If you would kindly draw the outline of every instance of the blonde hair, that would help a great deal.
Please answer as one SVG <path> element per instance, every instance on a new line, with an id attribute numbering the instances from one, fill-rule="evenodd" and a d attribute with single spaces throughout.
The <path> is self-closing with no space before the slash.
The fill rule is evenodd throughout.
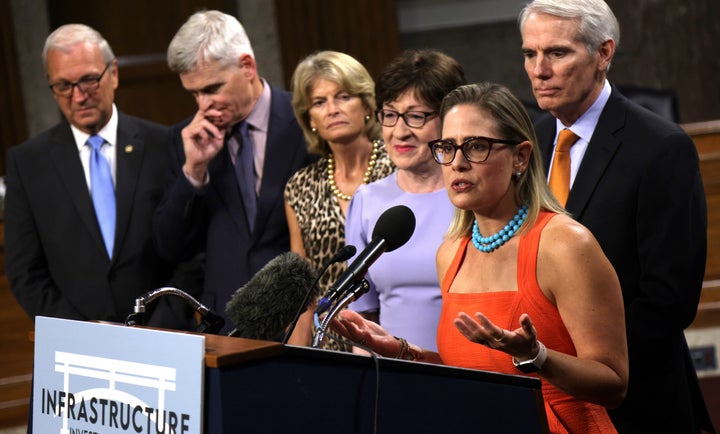
<path id="1" fill-rule="evenodd" d="M 500 138 L 520 142 L 529 141 L 532 147 L 527 170 L 515 179 L 515 202 L 519 206 L 525 203 L 528 207 L 528 216 L 520 231 L 532 226 L 540 211 L 545 210 L 565 214 L 566 212 L 554 196 L 547 185 L 545 174 L 532 122 L 523 104 L 506 87 L 494 83 L 484 82 L 461 86 L 446 95 L 441 105 L 440 114 L 443 123 L 447 113 L 456 105 L 465 104 L 474 106 L 490 114 L 496 122 Z M 450 238 L 460 238 L 471 234 L 474 217 L 472 210 L 463 210 L 456 208 L 453 220 L 446 235 Z"/>
<path id="2" fill-rule="evenodd" d="M 372 114 L 366 124 L 365 133 L 370 140 L 380 139 L 381 135 L 381 128 L 374 115 L 376 109 L 374 88 L 375 84 L 370 75 L 363 65 L 354 58 L 344 53 L 333 51 L 321 51 L 305 57 L 297 66 L 292 76 L 291 87 L 293 95 L 292 100 L 293 110 L 306 139 L 309 152 L 326 156 L 330 151 L 329 144 L 310 128 L 309 110 L 311 105 L 310 94 L 312 87 L 316 80 L 323 79 L 337 83 L 343 91 L 360 97 L 364 106 L 368 108 Z"/>

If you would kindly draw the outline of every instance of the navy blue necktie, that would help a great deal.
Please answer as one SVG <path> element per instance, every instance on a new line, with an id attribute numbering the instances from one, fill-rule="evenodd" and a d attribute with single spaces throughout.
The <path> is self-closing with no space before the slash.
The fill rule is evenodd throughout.
<path id="1" fill-rule="evenodd" d="M 237 178 L 246 212 L 247 219 L 249 224 L 250 231 L 254 230 L 254 224 L 257 211 L 257 196 L 255 186 L 256 182 L 254 170 L 253 143 L 248 132 L 248 124 L 244 120 L 239 126 L 240 137 L 238 153 L 235 162 L 235 169 Z"/>
<path id="2" fill-rule="evenodd" d="M 101 148 L 105 141 L 103 138 L 97 135 L 92 135 L 87 142 L 91 147 L 90 166 L 91 194 L 96 215 L 101 231 L 109 258 L 112 258 L 114 242 L 116 219 L 116 207 L 115 194 L 110 167 L 108 162 L 101 152 Z"/>

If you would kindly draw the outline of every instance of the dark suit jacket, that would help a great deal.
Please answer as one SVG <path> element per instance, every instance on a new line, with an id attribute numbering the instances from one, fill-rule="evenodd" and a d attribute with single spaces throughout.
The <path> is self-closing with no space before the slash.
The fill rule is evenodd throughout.
<path id="1" fill-rule="evenodd" d="M 152 239 L 152 216 L 163 190 L 163 175 L 168 143 L 167 128 L 162 126 L 119 113 L 117 140 L 117 168 L 116 179 L 117 219 L 113 258 L 108 260 L 79 155 L 69 124 L 65 121 L 22 144 L 9 149 L 7 156 L 7 188 L 5 206 L 6 269 L 12 290 L 21 305 L 31 318 L 39 315 L 81 320 L 103 320 L 121 322 L 132 312 L 137 297 L 150 290 L 167 284 L 171 268 L 155 254 Z M 152 325 L 185 328 L 174 321 L 180 318 L 167 317 Z"/>
<path id="2" fill-rule="evenodd" d="M 171 129 L 172 141 L 169 185 L 154 218 L 154 231 L 158 252 L 169 261 L 183 260 L 205 250 L 206 257 L 206 272 L 202 300 L 206 307 L 224 316 L 226 304 L 234 292 L 243 285 L 264 265 L 278 255 L 289 250 L 289 234 L 284 209 L 283 190 L 288 178 L 309 161 L 304 138 L 292 111 L 290 93 L 271 86 L 271 106 L 262 183 L 259 192 L 255 231 L 250 232 L 232 162 L 226 146 L 209 165 L 209 186 L 199 194 L 183 174 L 182 169 L 185 159 L 180 132 L 189 123 L 189 119 Z M 222 333 L 232 329 L 232 325 L 227 323 Z"/>
<path id="3" fill-rule="evenodd" d="M 576 219 L 591 230 L 616 270 L 622 287 L 626 313 L 630 368 L 629 389 L 624 405 L 609 413 L 620 432 L 698 432 L 700 427 L 710 423 L 683 333 L 696 314 L 705 269 L 707 213 L 705 196 L 699 169 L 698 155 L 693 142 L 677 125 L 664 120 L 625 98 L 613 87 L 612 94 L 600 117 L 569 195 L 566 207 Z M 547 170 L 551 155 L 556 126 L 553 116 L 546 116 L 535 125 Z"/>

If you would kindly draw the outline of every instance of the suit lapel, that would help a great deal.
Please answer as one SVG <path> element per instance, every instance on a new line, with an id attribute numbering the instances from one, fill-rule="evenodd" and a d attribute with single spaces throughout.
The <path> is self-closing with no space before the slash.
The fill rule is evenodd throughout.
<path id="1" fill-rule="evenodd" d="M 90 195 L 82 164 L 79 158 L 78 149 L 68 123 L 63 123 L 56 131 L 52 138 L 52 143 L 49 153 L 58 172 L 60 181 L 65 187 L 68 193 L 69 202 L 76 208 L 80 219 L 88 230 L 98 249 L 106 256 L 105 245 L 99 227 Z"/>
<path id="2" fill-rule="evenodd" d="M 616 154 L 621 143 L 614 134 L 623 127 L 627 109 L 620 103 L 615 88 L 611 96 L 604 108 L 592 136 L 569 195 L 566 207 L 576 219 L 580 219 L 593 193 L 601 179 L 606 169 Z"/>
<path id="3" fill-rule="evenodd" d="M 119 116 L 116 149 L 116 199 L 117 217 L 115 235 L 115 252 L 119 252 L 121 247 L 120 241 L 125 239 L 124 235 L 127 231 L 132 211 L 133 200 L 141 170 L 145 151 L 145 143 L 140 137 L 137 126 L 128 118 L 120 112 Z M 114 254 L 113 259 L 118 255 Z"/>
<path id="4" fill-rule="evenodd" d="M 263 233 L 272 212 L 283 199 L 283 192 L 287 178 L 294 160 L 296 156 L 289 151 L 295 152 L 295 146 L 289 148 L 285 145 L 288 134 L 288 128 L 294 123 L 294 115 L 289 104 L 283 102 L 283 91 L 271 86 L 271 103 L 265 151 L 265 164 L 259 193 L 255 228 L 250 237 L 254 241 Z M 218 190 L 217 195 L 225 204 L 234 221 L 243 233 L 250 233 L 245 211 L 230 155 L 226 146 L 210 164 L 209 169 L 211 182 Z"/>
<path id="5" fill-rule="evenodd" d="M 282 103 L 282 90 L 271 86 L 271 103 L 267 137 L 262 181 L 258 198 L 257 215 L 253 237 L 255 240 L 255 234 L 261 234 L 270 218 L 270 214 L 279 202 L 283 202 L 283 191 L 295 157 L 292 153 L 296 150 L 296 146 L 284 146 L 287 142 L 288 129 L 293 123 L 295 119 L 289 105 Z"/>
<path id="6" fill-rule="evenodd" d="M 552 157 L 554 139 L 556 132 L 556 119 L 549 115 L 544 117 L 535 125 L 537 137 L 545 171 L 546 177 L 549 173 L 550 162 Z"/>

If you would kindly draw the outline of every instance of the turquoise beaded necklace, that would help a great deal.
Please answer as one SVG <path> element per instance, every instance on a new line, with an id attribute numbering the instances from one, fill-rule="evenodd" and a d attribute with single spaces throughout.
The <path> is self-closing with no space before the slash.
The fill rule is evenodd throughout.
<path id="1" fill-rule="evenodd" d="M 506 226 L 496 233 L 488 237 L 483 237 L 480 233 L 478 227 L 477 220 L 474 221 L 472 229 L 472 241 L 474 246 L 480 251 L 486 253 L 490 253 L 503 245 L 514 236 L 517 231 L 522 225 L 526 219 L 528 211 L 528 207 L 524 204 Z"/>

